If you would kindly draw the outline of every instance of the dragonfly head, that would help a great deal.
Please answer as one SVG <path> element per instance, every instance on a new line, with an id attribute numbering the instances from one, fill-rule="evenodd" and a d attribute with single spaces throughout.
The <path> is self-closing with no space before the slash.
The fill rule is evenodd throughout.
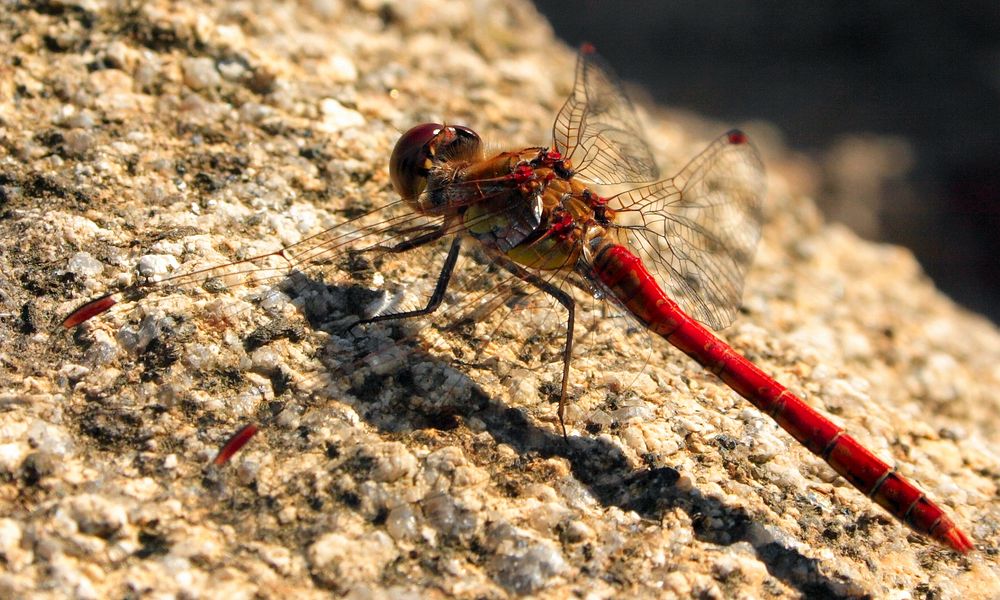
<path id="1" fill-rule="evenodd" d="M 472 130 L 463 126 L 452 126 L 433 123 L 425 123 L 416 126 L 405 132 L 397 142 L 391 155 L 389 165 L 391 181 L 398 194 L 405 200 L 419 204 L 419 197 L 425 190 L 431 170 L 436 165 L 446 161 L 457 160 L 472 160 L 478 158 L 482 145 L 480 137 Z"/>

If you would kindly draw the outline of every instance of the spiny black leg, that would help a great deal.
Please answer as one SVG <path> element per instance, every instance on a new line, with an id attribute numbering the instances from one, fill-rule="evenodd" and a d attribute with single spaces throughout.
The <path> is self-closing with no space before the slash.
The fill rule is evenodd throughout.
<path id="1" fill-rule="evenodd" d="M 568 313 L 566 337 L 566 342 L 563 355 L 563 370 L 560 397 L 557 412 L 564 440 L 568 441 L 564 418 L 565 406 L 569 376 L 569 371 L 572 353 L 575 317 L 575 302 L 570 295 L 550 282 L 527 270 L 504 257 L 497 257 L 497 263 L 516 276 L 556 299 L 562 305 L 567 309 Z"/>
<path id="2" fill-rule="evenodd" d="M 415 310 L 392 314 L 379 315 L 359 321 L 364 324 L 388 320 L 409 318 L 423 316 L 434 312 L 442 302 L 449 282 L 453 274 L 461 246 L 461 237 L 456 236 L 453 241 L 442 270 L 439 276 L 434 290 L 428 303 L 424 308 Z M 406 241 L 393 247 L 388 251 L 395 252 L 403 250 L 396 250 L 400 245 L 410 243 Z"/>

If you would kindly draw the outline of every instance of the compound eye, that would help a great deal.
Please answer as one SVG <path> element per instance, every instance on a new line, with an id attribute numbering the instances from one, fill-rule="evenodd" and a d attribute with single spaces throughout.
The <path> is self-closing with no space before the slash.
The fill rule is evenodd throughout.
<path id="1" fill-rule="evenodd" d="M 434 123 L 426 123 L 416 126 L 405 132 L 397 142 L 391 155 L 389 165 L 391 181 L 397 193 L 404 199 L 415 199 L 424 190 L 433 156 L 431 143 L 438 135 L 442 131 L 443 125 Z"/>
<path id="2" fill-rule="evenodd" d="M 476 132 L 469 128 L 464 126 L 451 126 L 449 127 L 455 131 L 456 138 L 453 143 L 461 145 L 464 149 L 474 147 L 478 147 L 481 143 L 481 138 Z"/>
<path id="3" fill-rule="evenodd" d="M 465 126 L 446 126 L 438 136 L 435 142 L 434 155 L 440 159 L 472 161 L 478 159 L 482 148 L 481 139 L 477 133 Z"/>

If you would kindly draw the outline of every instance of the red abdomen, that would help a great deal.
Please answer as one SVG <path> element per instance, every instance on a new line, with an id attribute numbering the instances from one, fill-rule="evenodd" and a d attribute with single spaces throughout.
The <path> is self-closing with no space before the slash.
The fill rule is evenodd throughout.
<path id="1" fill-rule="evenodd" d="M 943 511 L 912 484 L 828 419 L 718 338 L 710 331 L 686 314 L 664 292 L 639 259 L 625 247 L 617 244 L 606 244 L 596 252 L 593 265 L 595 273 L 619 301 L 649 329 L 661 335 L 704 367 L 721 378 L 726 384 L 772 418 L 798 441 L 824 460 L 845 479 L 914 530 L 932 537 L 963 553 L 972 549 L 972 544 Z"/>

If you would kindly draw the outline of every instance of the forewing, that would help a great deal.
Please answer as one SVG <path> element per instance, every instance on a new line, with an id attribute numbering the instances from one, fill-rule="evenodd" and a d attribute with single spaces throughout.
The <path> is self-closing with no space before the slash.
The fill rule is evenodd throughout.
<path id="1" fill-rule="evenodd" d="M 744 278 L 759 239 L 761 224 L 761 204 L 765 187 L 764 170 L 756 150 L 743 132 L 733 130 L 715 140 L 674 177 L 616 195 L 611 200 L 611 206 L 619 211 L 619 221 L 633 249 L 661 285 L 688 314 L 714 329 L 721 329 L 731 323 L 741 300 Z"/>
<path id="2" fill-rule="evenodd" d="M 592 46 L 584 45 L 579 52 L 573 89 L 557 116 L 553 126 L 553 141 L 555 149 L 570 160 L 577 176 L 597 184 L 639 183 L 657 179 L 658 170 L 649 147 L 643 135 L 634 109 L 616 76 L 596 54 Z"/>

